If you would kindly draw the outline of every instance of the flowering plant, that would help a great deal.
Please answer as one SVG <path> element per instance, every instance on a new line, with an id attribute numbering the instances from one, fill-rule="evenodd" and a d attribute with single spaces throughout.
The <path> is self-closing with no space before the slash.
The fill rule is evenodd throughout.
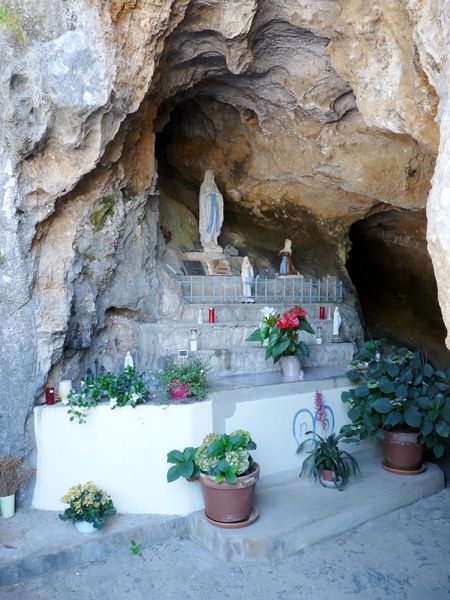
<path id="1" fill-rule="evenodd" d="M 102 366 L 98 375 L 89 371 L 81 385 L 79 392 L 72 392 L 63 402 L 69 406 L 68 412 L 71 421 L 77 418 L 79 423 L 85 423 L 88 409 L 97 406 L 100 401 L 109 400 L 110 408 L 120 407 L 128 405 L 134 407 L 145 402 L 149 396 L 150 391 L 143 374 L 136 372 L 133 367 L 127 366 L 119 373 L 106 372 Z"/>
<path id="2" fill-rule="evenodd" d="M 167 473 L 168 482 L 174 481 L 181 476 L 189 480 L 197 479 L 201 473 L 214 476 L 217 483 L 225 481 L 232 484 L 237 482 L 237 477 L 248 472 L 253 464 L 253 460 L 248 451 L 256 448 L 256 444 L 252 440 L 248 431 L 237 430 L 229 435 L 225 434 L 211 433 L 204 438 L 203 442 L 198 448 L 188 447 L 182 452 L 175 449 L 167 454 L 167 461 L 172 464 Z"/>
<path id="3" fill-rule="evenodd" d="M 314 330 L 306 318 L 307 314 L 305 310 L 299 306 L 294 306 L 280 316 L 272 307 L 266 307 L 261 310 L 263 314 L 263 319 L 259 328 L 252 333 L 247 339 L 247 341 L 257 341 L 266 347 L 266 359 L 272 358 L 275 363 L 279 361 L 282 356 L 308 356 L 309 352 L 305 343 L 299 339 L 299 331 L 305 331 L 311 334 L 315 334 Z"/>
<path id="4" fill-rule="evenodd" d="M 64 521 L 69 521 L 74 522 L 85 521 L 93 524 L 96 529 L 100 529 L 104 527 L 106 519 L 110 516 L 117 513 L 110 496 L 100 489 L 91 481 L 84 484 L 78 484 L 70 488 L 62 498 L 62 502 L 70 506 L 58 517 Z"/>
<path id="5" fill-rule="evenodd" d="M 178 363 L 174 361 L 170 361 L 163 370 L 155 374 L 167 396 L 170 397 L 170 390 L 175 386 L 182 384 L 186 385 L 189 397 L 194 397 L 198 400 L 204 400 L 208 387 L 208 382 L 207 373 L 209 369 L 208 365 L 202 360 L 198 358 L 194 358 L 182 363 Z"/>

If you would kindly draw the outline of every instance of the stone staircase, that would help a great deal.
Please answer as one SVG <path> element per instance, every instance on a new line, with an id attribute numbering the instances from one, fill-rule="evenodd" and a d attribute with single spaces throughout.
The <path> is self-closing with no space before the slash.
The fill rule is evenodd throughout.
<path id="1" fill-rule="evenodd" d="M 196 329 L 198 336 L 198 351 L 190 354 L 209 361 L 212 376 L 221 376 L 251 373 L 259 373 L 279 370 L 279 365 L 265 359 L 265 350 L 257 343 L 246 342 L 247 337 L 258 327 L 262 319 L 261 310 L 265 304 L 236 304 L 226 303 L 213 305 L 216 311 L 216 323 L 197 324 L 198 310 L 202 311 L 203 319 L 207 322 L 209 305 L 197 303 L 185 304 L 180 320 L 155 323 L 143 323 L 139 325 L 140 368 L 147 369 L 160 368 L 168 358 L 176 356 L 178 350 L 189 350 L 189 339 L 191 335 L 191 329 Z M 319 304 L 302 304 L 308 314 L 308 319 L 316 332 L 321 326 L 323 342 L 320 346 L 316 344 L 316 336 L 301 331 L 301 339 L 309 346 L 310 356 L 303 361 L 303 366 L 347 365 L 353 356 L 354 346 L 352 342 L 331 343 L 332 327 L 332 320 L 318 320 Z M 283 304 L 271 305 L 281 313 L 292 306 Z"/>

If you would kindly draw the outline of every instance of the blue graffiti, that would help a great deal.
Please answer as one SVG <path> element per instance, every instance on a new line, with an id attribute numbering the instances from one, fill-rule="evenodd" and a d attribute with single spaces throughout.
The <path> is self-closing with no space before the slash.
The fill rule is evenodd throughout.
<path id="1" fill-rule="evenodd" d="M 333 410 L 329 405 L 325 405 L 324 407 L 327 414 L 326 418 L 319 421 L 316 415 L 311 410 L 304 408 L 296 412 L 293 419 L 292 431 L 298 447 L 302 441 L 303 436 L 309 431 L 311 431 L 313 440 L 317 440 L 317 436 L 330 435 L 334 432 L 335 426 L 335 418 Z"/>

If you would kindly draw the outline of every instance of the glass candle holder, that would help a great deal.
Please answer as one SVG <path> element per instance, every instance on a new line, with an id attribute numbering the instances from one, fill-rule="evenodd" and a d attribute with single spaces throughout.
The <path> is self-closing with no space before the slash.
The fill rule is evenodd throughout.
<path id="1" fill-rule="evenodd" d="M 58 397 L 60 401 L 64 401 L 68 396 L 70 393 L 72 389 L 72 384 L 71 380 L 62 380 L 59 382 L 58 389 Z"/>

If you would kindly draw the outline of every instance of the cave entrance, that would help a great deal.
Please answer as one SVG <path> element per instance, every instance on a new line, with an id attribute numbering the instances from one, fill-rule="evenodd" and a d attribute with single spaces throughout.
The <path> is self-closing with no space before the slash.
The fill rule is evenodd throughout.
<path id="1" fill-rule="evenodd" d="M 445 367 L 450 356 L 444 342 L 446 334 L 437 297 L 437 289 L 431 261 L 427 251 L 426 238 L 426 211 L 389 210 L 354 223 L 348 233 L 353 244 L 347 262 L 347 269 L 357 291 L 370 337 L 377 338 L 384 337 L 393 342 L 424 351 L 435 364 Z"/>
<path id="2" fill-rule="evenodd" d="M 172 245 L 190 250 L 199 243 L 198 230 L 199 189 L 207 169 L 212 170 L 217 184 L 224 198 L 224 221 L 219 241 L 223 248 L 231 244 L 242 256 L 249 255 L 257 271 L 276 273 L 279 267 L 278 253 L 287 237 L 292 240 L 294 264 L 301 273 L 316 278 L 330 273 L 341 278 L 347 275 L 337 260 L 335 246 L 309 211 L 297 203 L 287 183 L 285 195 L 279 182 L 273 183 L 268 163 L 265 182 L 254 178 L 254 163 L 268 161 L 263 147 L 257 147 L 261 132 L 257 117 L 252 110 L 226 103 L 213 96 L 198 94 L 188 98 L 181 96 L 162 106 L 157 120 L 156 153 L 160 194 L 160 214 L 162 230 Z M 274 199 L 270 196 L 273 187 Z"/>

